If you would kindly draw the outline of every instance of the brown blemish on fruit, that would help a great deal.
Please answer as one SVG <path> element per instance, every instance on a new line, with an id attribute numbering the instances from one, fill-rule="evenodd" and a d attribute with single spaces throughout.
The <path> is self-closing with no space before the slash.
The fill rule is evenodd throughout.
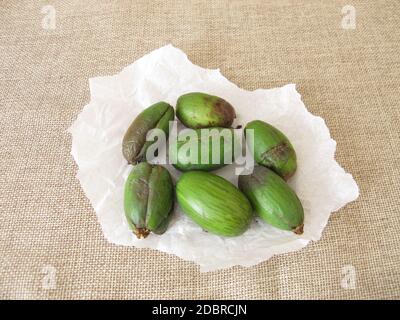
<path id="1" fill-rule="evenodd" d="M 289 174 L 284 174 L 282 177 L 285 181 L 289 181 L 287 180 L 289 179 L 293 176 L 295 172 L 293 172 Z"/>
<path id="2" fill-rule="evenodd" d="M 137 184 L 140 185 L 140 189 L 136 192 L 137 197 L 141 200 L 147 200 L 149 191 L 148 181 L 144 178 L 142 177 L 138 179 Z"/>
<path id="3" fill-rule="evenodd" d="M 296 170 L 290 170 L 284 169 L 289 160 L 296 157 L 294 151 L 290 145 L 285 142 L 278 143 L 279 144 L 264 152 L 260 156 L 260 160 L 262 165 L 268 167 L 273 170 L 277 173 L 286 181 L 293 176 Z"/>
<path id="4" fill-rule="evenodd" d="M 222 99 L 218 99 L 215 103 L 214 105 L 214 109 L 217 114 L 221 116 L 221 118 L 225 120 L 224 121 L 223 126 L 227 127 L 231 126 L 232 123 L 234 118 L 236 118 L 236 115 L 233 107 L 226 101 Z"/>
<path id="5" fill-rule="evenodd" d="M 269 157 L 279 160 L 282 160 L 286 159 L 290 151 L 290 149 L 288 145 L 284 142 L 282 142 L 269 150 L 267 153 Z"/>
<path id="6" fill-rule="evenodd" d="M 261 154 L 261 158 L 264 164 L 265 165 L 270 166 L 274 166 L 277 162 L 282 161 L 286 161 L 289 157 L 291 150 L 289 146 L 284 142 L 283 142 L 266 151 Z"/>

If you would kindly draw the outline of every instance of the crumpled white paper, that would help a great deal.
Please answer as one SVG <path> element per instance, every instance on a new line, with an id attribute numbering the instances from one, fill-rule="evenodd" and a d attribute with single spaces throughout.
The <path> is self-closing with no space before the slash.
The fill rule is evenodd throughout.
<path id="1" fill-rule="evenodd" d="M 72 135 L 72 154 L 79 168 L 77 176 L 96 213 L 105 237 L 113 244 L 151 248 L 177 255 L 183 259 L 193 261 L 200 265 L 200 271 L 210 271 L 238 265 L 251 266 L 268 259 L 274 255 L 298 250 L 306 246 L 310 240 L 318 240 L 329 219 L 330 214 L 358 197 L 359 190 L 351 175 L 345 172 L 334 159 L 336 146 L 323 119 L 308 112 L 293 84 L 289 84 L 280 88 L 246 91 L 227 80 L 218 70 L 205 69 L 191 63 L 183 52 L 170 44 L 146 55 L 113 76 L 98 77 L 89 79 L 91 98 L 69 130 Z M 123 192 L 124 182 L 131 168 L 122 156 L 121 145 L 123 135 L 133 119 L 144 109 L 154 103 L 163 100 L 174 106 L 179 95 L 193 91 L 200 91 L 223 97 L 235 107 L 237 115 L 235 123 L 244 125 L 251 120 L 260 119 L 272 124 L 285 133 L 292 142 L 298 156 L 298 170 L 290 182 L 305 208 L 305 233 L 301 236 L 274 228 L 261 221 L 254 221 L 250 228 L 241 236 L 233 238 L 224 238 L 205 232 L 184 215 L 176 204 L 174 217 L 166 233 L 160 236 L 152 234 L 144 240 L 138 240 L 128 228 L 123 211 Z M 228 166 L 214 172 L 237 184 L 237 178 L 232 167 Z M 176 181 L 180 173 L 171 166 L 167 166 Z"/>

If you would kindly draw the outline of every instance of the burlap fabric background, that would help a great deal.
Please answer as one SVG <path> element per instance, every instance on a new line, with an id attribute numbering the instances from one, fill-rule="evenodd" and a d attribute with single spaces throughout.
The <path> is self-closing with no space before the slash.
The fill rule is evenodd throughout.
<path id="1" fill-rule="evenodd" d="M 345 298 L 400 298 L 400 238 L 399 234 L 400 216 L 400 111 L 400 1 L 300 1 L 296 0 L 224 1 L 0 1 L 0 151 L 1 174 L 0 179 L 0 298 L 75 299 L 187 298 L 191 299 L 250 298 L 254 299 L 287 298 Z M 337 161 L 353 175 L 360 186 L 361 198 L 332 216 L 321 240 L 296 253 L 279 256 L 252 268 L 237 267 L 222 271 L 202 274 L 197 266 L 176 257 L 150 250 L 120 247 L 106 243 L 94 212 L 75 178 L 77 168 L 70 155 L 71 138 L 66 131 L 89 98 L 88 77 L 114 74 L 146 53 L 170 42 L 184 50 L 195 64 L 210 68 L 219 68 L 226 77 L 245 89 L 268 88 L 294 82 L 311 112 L 324 118 L 337 144 Z M 346 30 L 341 27 L 341 8 L 348 3 L 356 8 L 356 30 Z M 56 26 L 55 30 L 42 28 L 43 6 L 49 4 L 56 10 Z M 342 283 L 349 273 L 356 276 L 355 288 L 351 289 Z M 55 274 L 57 283 L 48 280 Z"/>

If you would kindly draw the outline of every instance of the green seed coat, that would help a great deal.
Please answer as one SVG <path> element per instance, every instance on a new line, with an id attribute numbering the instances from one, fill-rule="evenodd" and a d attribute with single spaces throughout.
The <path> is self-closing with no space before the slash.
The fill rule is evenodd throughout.
<path id="1" fill-rule="evenodd" d="M 218 235 L 231 237 L 239 235 L 246 231 L 251 221 L 253 215 L 251 206 L 244 194 L 228 181 L 221 177 L 204 171 L 192 171 L 182 174 L 177 184 L 176 189 L 178 202 L 185 213 L 195 222 L 205 230 Z"/>
<path id="2" fill-rule="evenodd" d="M 297 168 L 297 160 L 295 151 L 289 140 L 281 131 L 269 124 L 259 120 L 255 120 L 247 124 L 245 128 L 245 135 L 248 130 L 254 130 L 254 148 L 252 149 L 250 143 L 249 145 L 250 149 L 253 153 L 255 161 L 259 164 L 273 170 L 286 180 L 290 178 L 295 172 Z"/>
<path id="3" fill-rule="evenodd" d="M 164 102 L 159 102 L 149 107 L 140 113 L 134 120 L 125 133 L 122 144 L 122 151 L 125 158 L 129 164 L 135 164 L 144 160 L 146 160 L 146 152 L 149 146 L 155 142 L 152 141 L 146 141 L 146 136 L 149 131 L 156 128 L 163 130 L 167 137 L 169 133 L 169 121 L 174 120 L 174 109 L 168 104 Z"/>
<path id="4" fill-rule="evenodd" d="M 171 177 L 168 170 L 158 165 L 152 165 L 146 162 L 141 162 L 132 169 L 125 184 L 124 199 L 124 208 L 127 221 L 131 229 L 138 238 L 145 238 L 151 232 L 158 234 L 164 233 L 167 227 L 173 208 L 173 185 Z"/>
<path id="5" fill-rule="evenodd" d="M 263 220 L 269 224 L 280 229 L 287 230 L 291 230 L 298 234 L 303 233 L 303 229 L 304 213 L 302 205 L 296 194 L 284 180 L 270 169 L 260 166 L 256 166 L 252 174 L 248 175 L 241 175 L 239 178 L 239 188 L 247 197 L 250 201 L 254 209 Z"/>
<path id="6" fill-rule="evenodd" d="M 236 117 L 234 109 L 228 102 L 223 99 L 216 96 L 198 92 L 194 92 L 192 93 L 184 94 L 177 99 L 176 111 L 178 119 L 187 127 L 195 129 L 199 128 L 220 127 L 230 127 L 232 124 L 235 117 Z"/>

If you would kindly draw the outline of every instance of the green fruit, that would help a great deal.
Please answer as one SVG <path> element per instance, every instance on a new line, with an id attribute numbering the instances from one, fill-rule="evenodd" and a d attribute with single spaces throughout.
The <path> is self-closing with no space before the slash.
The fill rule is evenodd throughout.
<path id="1" fill-rule="evenodd" d="M 260 166 L 256 166 L 252 174 L 239 176 L 239 187 L 249 199 L 253 207 L 260 217 L 266 222 L 277 228 L 285 230 L 291 230 L 297 234 L 303 234 L 303 229 L 304 213 L 302 205 L 296 194 L 284 180 L 270 169 Z"/>
<path id="2" fill-rule="evenodd" d="M 146 136 L 149 131 L 153 129 L 161 129 L 166 135 L 168 138 L 169 130 L 169 121 L 174 120 L 174 109 L 168 103 L 160 102 L 149 107 L 140 113 L 134 120 L 126 132 L 123 139 L 122 146 L 122 151 L 125 158 L 129 164 L 135 164 L 146 159 L 146 151 L 150 145 L 154 144 L 154 141 L 146 141 Z"/>
<path id="3" fill-rule="evenodd" d="M 205 230 L 218 235 L 225 236 L 237 236 L 243 233 L 248 227 L 252 218 L 252 209 L 248 199 L 233 184 L 221 177 L 204 171 L 190 171 L 181 175 L 176 187 L 177 198 L 180 205 L 184 212 Z"/>
<path id="4" fill-rule="evenodd" d="M 213 128 L 209 129 L 197 129 L 191 132 L 191 136 L 192 138 L 187 141 L 183 139 L 187 136 L 184 130 L 179 134 L 177 140 L 171 143 L 169 157 L 174 166 L 181 171 L 198 170 L 209 171 L 217 169 L 231 163 L 234 159 L 235 144 L 238 142 L 232 129 L 224 128 Z"/>
<path id="5" fill-rule="evenodd" d="M 276 128 L 269 124 L 259 120 L 255 120 L 246 125 L 245 130 L 246 138 L 248 134 L 248 130 L 254 130 L 254 146 L 253 150 L 251 144 L 248 144 L 256 162 L 261 165 L 269 168 L 273 170 L 286 180 L 290 178 L 295 172 L 297 168 L 297 163 L 295 150 L 286 136 Z"/>
<path id="6" fill-rule="evenodd" d="M 198 128 L 219 127 L 230 127 L 235 117 L 236 117 L 234 108 L 225 100 L 216 96 L 198 92 L 193 92 L 180 96 L 177 101 L 176 110 L 178 119 L 186 126 L 194 129 Z"/>
<path id="7" fill-rule="evenodd" d="M 146 162 L 142 162 L 133 167 L 125 184 L 124 199 L 124 208 L 127 221 L 131 229 L 139 239 L 145 238 L 150 232 L 157 234 L 161 234 L 166 231 L 173 208 L 173 185 L 171 177 L 168 170 L 158 165 L 152 165 Z"/>

